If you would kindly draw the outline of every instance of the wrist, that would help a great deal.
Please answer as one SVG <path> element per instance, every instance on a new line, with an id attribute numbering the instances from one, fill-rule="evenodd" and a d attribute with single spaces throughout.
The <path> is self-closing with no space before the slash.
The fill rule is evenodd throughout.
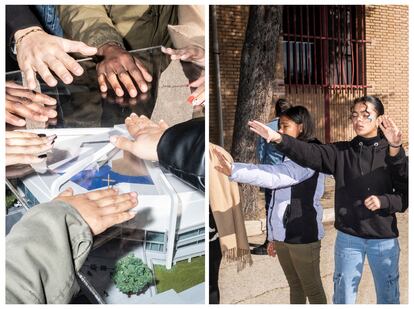
<path id="1" fill-rule="evenodd" d="M 41 27 L 37 26 L 32 26 L 34 27 L 30 27 L 20 30 L 16 31 L 14 35 L 14 39 L 12 43 L 12 50 L 14 54 L 17 54 L 17 49 L 18 47 L 21 43 L 27 36 L 31 35 L 36 32 L 44 32 L 44 31 Z"/>
<path id="2" fill-rule="evenodd" d="M 390 143 L 389 142 L 389 146 L 393 148 L 400 148 L 402 145 L 402 143 L 396 144 L 395 145 Z"/>
<path id="3" fill-rule="evenodd" d="M 125 50 L 122 45 L 118 42 L 112 41 L 110 42 L 108 42 L 98 48 L 98 50 L 97 54 L 99 55 L 103 55 L 106 53 L 107 53 L 112 50 L 120 50 L 125 51 Z"/>

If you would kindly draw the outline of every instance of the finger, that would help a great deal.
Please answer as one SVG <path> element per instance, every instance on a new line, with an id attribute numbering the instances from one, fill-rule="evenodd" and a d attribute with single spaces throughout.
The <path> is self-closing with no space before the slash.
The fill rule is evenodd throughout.
<path id="1" fill-rule="evenodd" d="M 75 52 L 80 53 L 85 56 L 91 56 L 96 54 L 97 52 L 97 48 L 89 46 L 82 42 L 69 40 L 67 39 L 62 39 L 62 43 L 64 48 L 64 51 L 70 53 Z"/>
<path id="2" fill-rule="evenodd" d="M 197 106 L 203 104 L 205 101 L 205 93 L 203 89 L 203 92 L 202 92 L 192 101 L 192 105 L 195 106 Z"/>
<path id="3" fill-rule="evenodd" d="M 128 72 L 122 72 L 118 74 L 119 81 L 120 80 L 127 90 L 130 96 L 132 97 L 136 97 L 138 93 L 132 81 Z"/>
<path id="4" fill-rule="evenodd" d="M 57 197 L 62 197 L 73 196 L 74 192 L 72 188 L 70 187 L 67 188 L 58 195 Z"/>
<path id="5" fill-rule="evenodd" d="M 66 84 L 70 84 L 73 80 L 73 78 L 62 62 L 55 57 L 50 57 L 45 58 L 45 61 L 50 69 Z"/>
<path id="6" fill-rule="evenodd" d="M 26 89 L 27 91 L 27 88 L 20 84 L 19 84 L 14 81 L 6 81 L 6 88 L 21 89 Z"/>
<path id="7" fill-rule="evenodd" d="M 41 61 L 37 61 L 35 64 L 35 69 L 39 74 L 44 81 L 49 85 L 47 86 L 53 87 L 57 85 L 57 81 L 56 80 L 51 73 L 49 69 L 45 63 Z"/>
<path id="8" fill-rule="evenodd" d="M 150 82 L 152 81 L 152 77 L 151 75 L 145 67 L 143 63 L 139 60 L 136 58 L 134 58 L 136 66 L 139 68 L 140 72 L 144 78 L 146 80 L 144 81 Z"/>
<path id="9" fill-rule="evenodd" d="M 103 207 L 110 206 L 110 205 L 124 202 L 137 198 L 137 196 L 136 192 L 129 192 L 131 193 L 126 193 L 118 195 L 113 195 L 97 200 L 96 201 L 99 207 Z"/>
<path id="10" fill-rule="evenodd" d="M 24 89 L 12 88 L 8 88 L 10 87 L 6 88 L 6 93 L 14 97 L 25 98 L 32 102 L 37 103 L 39 103 L 49 105 L 56 105 L 56 99 L 41 93 L 23 88 Z M 19 101 L 21 100 L 16 100 Z"/>
<path id="11" fill-rule="evenodd" d="M 124 150 L 133 153 L 134 143 L 128 139 L 124 137 L 116 136 L 111 136 L 110 141 L 113 144 L 118 148 L 122 150 Z"/>
<path id="12" fill-rule="evenodd" d="M 106 77 L 110 85 L 115 92 L 117 96 L 122 96 L 124 95 L 124 91 L 123 91 L 121 86 L 118 80 L 118 78 L 116 74 L 114 73 L 108 73 Z"/>
<path id="13" fill-rule="evenodd" d="M 40 163 L 46 160 L 46 157 L 40 158 L 38 156 L 27 154 L 6 154 L 6 166 L 18 164 L 33 164 Z"/>
<path id="14" fill-rule="evenodd" d="M 40 145 L 20 146 L 7 146 L 6 149 L 6 153 L 9 154 L 28 154 L 37 155 L 41 153 L 46 152 L 54 147 L 52 146 L 54 145 L 46 144 L 42 144 L 44 145 Z"/>
<path id="15" fill-rule="evenodd" d="M 189 86 L 192 87 L 198 87 L 204 84 L 205 82 L 205 76 L 203 75 L 201 76 L 196 80 L 190 83 Z"/>
<path id="16" fill-rule="evenodd" d="M 127 221 L 135 217 L 136 213 L 131 211 L 130 212 L 126 212 L 109 215 L 102 217 L 102 223 L 105 228 L 106 229 L 114 225 L 122 223 Z"/>
<path id="17" fill-rule="evenodd" d="M 42 121 L 43 122 L 48 120 L 48 116 L 41 113 L 35 111 L 33 107 L 28 108 L 31 104 L 24 104 L 17 102 L 10 102 L 10 101 L 6 103 L 7 109 L 11 112 L 25 118 L 38 121 Z"/>
<path id="18" fill-rule="evenodd" d="M 21 131 L 7 131 L 6 130 L 5 135 L 7 139 L 12 138 L 29 138 L 27 139 L 33 138 L 37 138 L 39 137 L 38 134 L 29 132 Z"/>
<path id="19" fill-rule="evenodd" d="M 122 213 L 127 211 L 137 206 L 137 199 L 135 198 L 133 199 L 129 199 L 129 200 L 117 203 L 114 203 L 108 206 L 104 207 L 101 208 L 99 212 L 102 216 L 105 216 L 109 215 Z"/>
<path id="20" fill-rule="evenodd" d="M 75 75 L 78 76 L 82 75 L 84 71 L 81 65 L 74 59 L 66 53 L 64 52 L 60 52 L 56 54 L 56 58 L 64 65 L 66 69 Z"/>
<path id="21" fill-rule="evenodd" d="M 159 122 L 159 126 L 163 129 L 165 130 L 169 128 L 168 124 L 163 120 L 161 119 Z"/>
<path id="22" fill-rule="evenodd" d="M 11 146 L 26 146 L 33 145 L 31 146 L 38 145 L 48 144 L 49 140 L 47 137 L 43 137 L 35 136 L 37 137 L 25 138 L 6 138 L 6 145 Z"/>
<path id="23" fill-rule="evenodd" d="M 105 76 L 104 74 L 99 74 L 98 77 L 98 82 L 101 93 L 102 92 L 106 93 L 108 89 Z"/>
<path id="24" fill-rule="evenodd" d="M 86 193 L 85 196 L 89 199 L 94 201 L 102 199 L 108 197 L 118 195 L 118 191 L 112 188 L 108 189 L 106 189 L 98 190 Z"/>
<path id="25" fill-rule="evenodd" d="M 25 126 L 26 122 L 25 120 L 14 115 L 7 111 L 6 112 L 6 123 L 10 124 L 11 125 L 19 127 L 24 126 Z"/>
<path id="26" fill-rule="evenodd" d="M 15 104 L 13 108 L 14 108 L 15 112 L 19 113 L 20 114 L 20 110 L 24 111 L 25 113 L 29 113 L 25 117 L 29 119 L 32 113 L 34 118 L 38 114 L 39 115 L 48 118 L 53 118 L 57 116 L 57 113 L 55 109 L 46 107 L 41 104 L 36 103 L 28 104 L 27 103 L 23 104 L 17 103 L 19 104 Z M 39 119 L 33 118 L 34 120 L 43 121 L 47 121 L 47 119 Z M 22 113 L 21 115 L 24 116 Z"/>
<path id="27" fill-rule="evenodd" d="M 29 60 L 30 61 L 25 61 L 25 62 L 22 66 L 22 70 L 26 79 L 27 83 L 29 89 L 34 90 L 36 87 L 36 83 L 35 72 L 31 65 L 31 61 Z"/>

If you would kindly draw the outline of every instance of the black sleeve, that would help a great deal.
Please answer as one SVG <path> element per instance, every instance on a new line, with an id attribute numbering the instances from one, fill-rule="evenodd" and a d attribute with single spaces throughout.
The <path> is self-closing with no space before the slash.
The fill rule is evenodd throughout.
<path id="1" fill-rule="evenodd" d="M 405 212 L 408 207 L 408 192 L 406 193 L 390 194 L 386 194 L 378 196 L 379 199 L 381 203 L 380 209 L 386 209 L 391 214 L 398 212 Z"/>
<path id="2" fill-rule="evenodd" d="M 394 180 L 398 182 L 404 182 L 408 183 L 408 158 L 405 154 L 405 150 L 401 147 L 399 152 L 396 156 L 392 157 L 388 153 L 385 159 L 386 164 L 390 168 L 393 180 Z"/>
<path id="3" fill-rule="evenodd" d="M 283 134 L 281 143 L 277 144 L 277 149 L 290 159 L 301 166 L 310 168 L 318 172 L 321 172 L 327 174 L 335 174 L 335 166 L 337 151 L 334 144 L 328 144 L 324 145 L 304 142 L 296 139 L 287 135 Z"/>
<path id="4" fill-rule="evenodd" d="M 161 138 L 158 144 L 157 151 L 160 165 L 167 170 L 198 189 L 204 191 L 205 179 L 205 123 L 204 118 L 197 118 L 173 126 L 167 129 Z"/>

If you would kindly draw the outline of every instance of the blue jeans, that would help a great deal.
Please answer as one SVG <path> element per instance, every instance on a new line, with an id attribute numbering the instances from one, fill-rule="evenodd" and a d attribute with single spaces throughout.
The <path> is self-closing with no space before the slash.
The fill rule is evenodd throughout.
<path id="1" fill-rule="evenodd" d="M 45 31 L 51 34 L 62 37 L 63 35 L 63 31 L 60 24 L 60 21 L 57 10 L 55 5 L 35 5 L 35 8 L 38 14 L 39 19 Z"/>
<path id="2" fill-rule="evenodd" d="M 333 304 L 355 304 L 358 288 L 363 271 L 365 256 L 367 256 L 374 280 L 378 304 L 399 304 L 400 300 L 399 285 L 399 258 L 400 250 L 399 243 L 397 238 L 389 239 L 366 239 L 353 236 L 337 231 L 337 236 L 335 246 L 335 258 L 334 289 Z"/>

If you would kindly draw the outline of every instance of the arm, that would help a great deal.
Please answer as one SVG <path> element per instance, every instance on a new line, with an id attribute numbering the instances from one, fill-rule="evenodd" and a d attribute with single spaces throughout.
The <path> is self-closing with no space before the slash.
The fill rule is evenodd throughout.
<path id="1" fill-rule="evenodd" d="M 408 158 L 405 153 L 404 149 L 400 146 L 397 153 L 393 155 L 391 152 L 388 152 L 385 161 L 388 167 L 390 168 L 393 181 L 395 181 L 403 183 L 408 183 Z"/>
<path id="2" fill-rule="evenodd" d="M 84 42 L 88 45 L 93 46 L 98 48 L 109 42 L 115 42 L 124 48 L 122 36 L 118 32 L 107 12 L 104 5 L 59 5 L 58 10 L 61 24 L 65 37 L 75 40 Z"/>
<path id="3" fill-rule="evenodd" d="M 88 225 L 76 210 L 66 203 L 59 201 L 54 201 L 49 203 L 41 204 L 30 210 L 13 228 L 6 238 L 6 303 L 68 303 L 79 288 L 76 279 L 75 275 L 84 262 L 92 246 L 92 234 Z"/>
<path id="4" fill-rule="evenodd" d="M 199 189 L 204 191 L 205 177 L 205 123 L 204 118 L 196 118 L 183 123 L 178 124 L 167 129 L 161 137 L 157 147 L 157 152 L 160 165 L 183 180 L 189 183 Z"/>
<path id="5" fill-rule="evenodd" d="M 308 168 L 304 168 L 290 160 L 276 165 L 259 165 L 239 163 L 233 163 L 232 168 L 232 172 L 230 180 L 234 181 L 272 189 L 275 189 L 292 186 L 301 182 L 311 177 L 314 173 L 314 171 Z"/>
<path id="6" fill-rule="evenodd" d="M 388 210 L 388 213 L 391 214 L 398 212 L 402 212 L 401 213 L 406 211 L 408 207 L 408 192 L 404 193 L 406 194 L 386 194 L 379 196 L 378 197 L 378 198 L 380 202 L 380 209 Z"/>

